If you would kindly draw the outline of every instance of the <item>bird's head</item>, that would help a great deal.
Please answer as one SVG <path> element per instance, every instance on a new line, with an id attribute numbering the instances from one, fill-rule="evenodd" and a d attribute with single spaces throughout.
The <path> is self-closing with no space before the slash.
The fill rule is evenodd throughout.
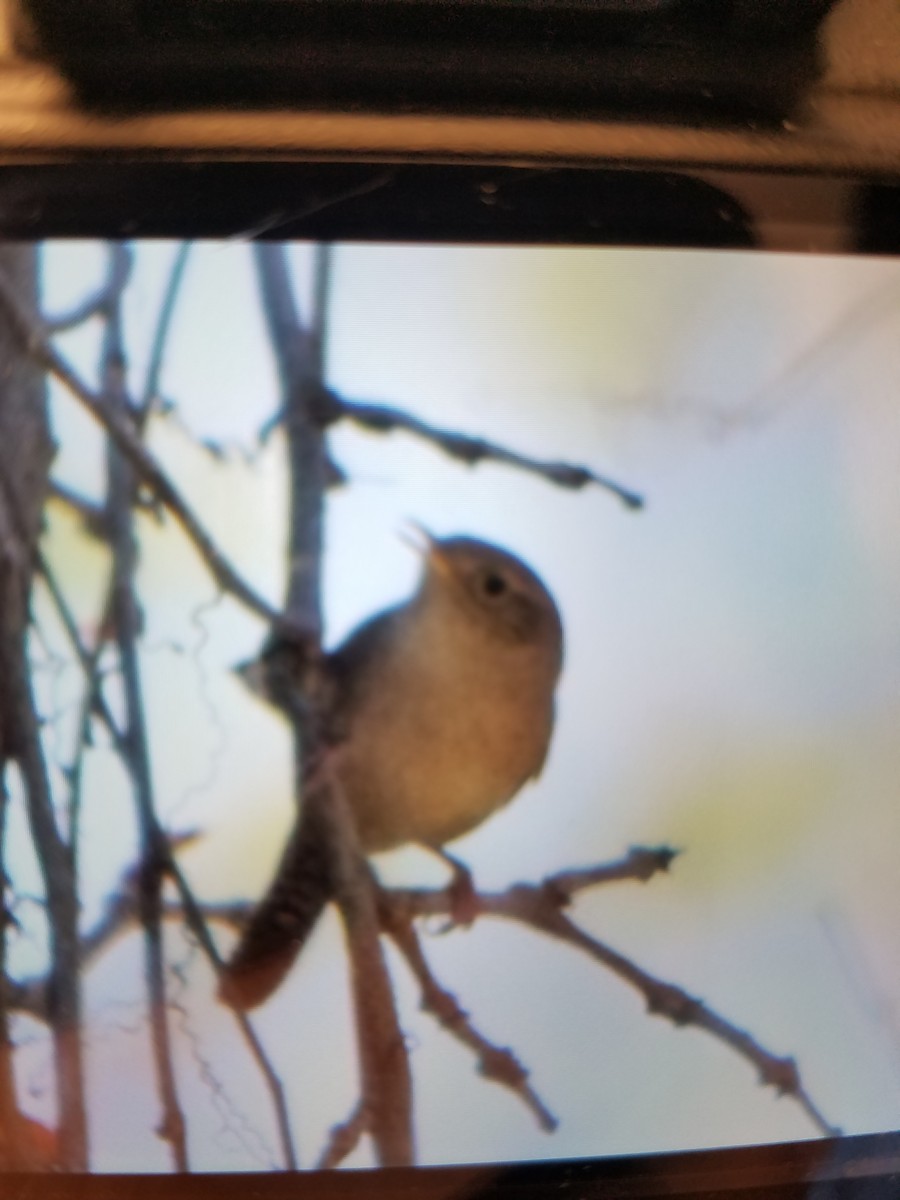
<path id="1" fill-rule="evenodd" d="M 496 545 L 466 536 L 436 537 L 418 523 L 411 523 L 405 539 L 424 559 L 424 568 L 419 594 L 424 599 L 436 595 L 458 607 L 472 618 L 509 642 L 540 642 L 557 650 L 561 659 L 563 638 L 561 619 L 553 597 L 538 575 L 519 558 Z"/>

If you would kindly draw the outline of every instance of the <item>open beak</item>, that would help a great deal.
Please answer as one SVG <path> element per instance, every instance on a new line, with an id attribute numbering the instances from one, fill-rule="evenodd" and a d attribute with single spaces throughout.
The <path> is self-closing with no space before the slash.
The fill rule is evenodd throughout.
<path id="1" fill-rule="evenodd" d="M 411 549 L 425 560 L 427 566 L 434 569 L 445 578 L 451 574 L 451 568 L 446 556 L 443 552 L 441 542 L 422 525 L 413 519 L 408 519 L 398 535 Z"/>

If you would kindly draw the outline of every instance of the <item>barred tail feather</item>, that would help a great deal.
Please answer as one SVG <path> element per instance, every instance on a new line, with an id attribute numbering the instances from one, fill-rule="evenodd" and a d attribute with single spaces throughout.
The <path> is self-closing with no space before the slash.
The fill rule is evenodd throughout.
<path id="1" fill-rule="evenodd" d="M 335 893 L 328 841 L 314 815 L 315 805 L 307 805 L 291 836 L 269 889 L 252 913 L 236 947 L 221 973 L 219 984 L 219 998 L 234 1009 L 249 1010 L 263 1003 L 277 988 L 291 969 L 325 906 Z"/>

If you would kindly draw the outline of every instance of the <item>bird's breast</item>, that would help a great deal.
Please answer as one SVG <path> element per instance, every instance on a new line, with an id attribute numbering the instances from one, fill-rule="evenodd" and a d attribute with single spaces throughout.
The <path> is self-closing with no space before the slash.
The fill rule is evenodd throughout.
<path id="1" fill-rule="evenodd" d="M 553 722 L 553 691 L 558 665 L 538 647 L 497 642 L 469 623 L 457 630 L 444 619 L 439 629 L 407 630 L 401 645 L 390 646 L 370 678 L 350 718 L 346 739 L 339 751 L 339 775 L 358 824 L 361 839 L 366 850 L 381 850 L 413 841 L 443 845 L 473 828 L 516 793 L 526 780 L 541 769 Z"/>

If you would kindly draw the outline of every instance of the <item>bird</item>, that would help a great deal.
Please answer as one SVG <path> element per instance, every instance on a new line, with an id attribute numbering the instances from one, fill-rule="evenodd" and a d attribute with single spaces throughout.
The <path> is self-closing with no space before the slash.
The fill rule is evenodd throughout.
<path id="1" fill-rule="evenodd" d="M 422 559 L 421 578 L 409 599 L 366 620 L 324 661 L 331 691 L 329 728 L 334 739 L 332 772 L 343 792 L 365 855 L 414 843 L 435 851 L 466 872 L 444 848 L 508 803 L 544 766 L 554 725 L 556 689 L 563 663 L 563 627 L 557 603 L 536 572 L 508 550 L 470 536 L 437 537 L 416 524 L 414 545 Z M 220 975 L 219 998 L 239 1011 L 254 1008 L 269 998 L 289 972 L 324 907 L 334 897 L 335 885 L 317 805 L 304 803 L 269 887 L 254 909 Z M 284 704 L 285 649 L 274 643 L 259 661 L 241 670 L 251 686 L 266 693 L 265 679 L 276 680 L 267 698 Z"/>

